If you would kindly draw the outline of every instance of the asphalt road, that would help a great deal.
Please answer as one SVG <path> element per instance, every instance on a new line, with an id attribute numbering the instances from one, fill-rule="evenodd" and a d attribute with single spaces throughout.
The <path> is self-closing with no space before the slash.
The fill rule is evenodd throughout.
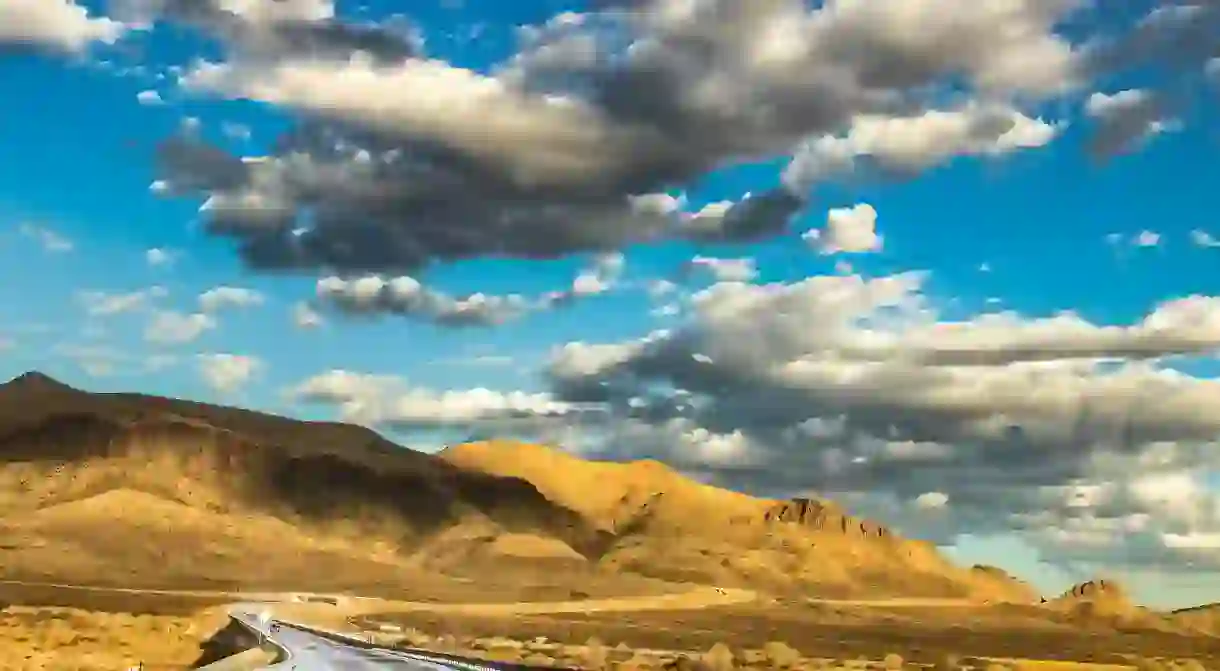
<path id="1" fill-rule="evenodd" d="M 286 653 L 284 661 L 259 668 L 269 671 L 356 671 L 393 669 L 417 671 L 501 671 L 501 667 L 493 666 L 472 660 L 468 662 L 432 656 L 425 653 L 407 652 L 365 647 L 355 642 L 347 643 L 314 633 L 306 629 L 262 615 L 269 608 L 268 604 L 241 604 L 230 609 L 230 616 L 273 645 Z M 272 630 L 273 624 L 279 624 L 278 629 Z"/>

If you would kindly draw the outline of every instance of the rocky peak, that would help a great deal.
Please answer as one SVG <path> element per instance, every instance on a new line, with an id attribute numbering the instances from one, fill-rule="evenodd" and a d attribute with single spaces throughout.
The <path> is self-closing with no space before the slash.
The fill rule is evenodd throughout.
<path id="1" fill-rule="evenodd" d="M 72 388 L 38 371 L 28 371 L 1 385 L 0 388 L 32 392 L 57 391 L 71 391 Z"/>
<path id="2" fill-rule="evenodd" d="M 795 498 L 790 500 L 778 502 L 765 511 L 764 520 L 769 523 L 786 523 L 804 526 L 815 530 L 859 537 L 889 538 L 892 534 L 888 529 L 872 521 L 855 518 L 843 512 L 836 507 L 825 502 L 807 498 Z"/>
<path id="3" fill-rule="evenodd" d="M 1081 582 L 1073 586 L 1064 596 L 1079 599 L 1095 599 L 1099 598 L 1116 599 L 1126 599 L 1126 593 L 1120 584 L 1110 580 L 1098 579 Z"/>

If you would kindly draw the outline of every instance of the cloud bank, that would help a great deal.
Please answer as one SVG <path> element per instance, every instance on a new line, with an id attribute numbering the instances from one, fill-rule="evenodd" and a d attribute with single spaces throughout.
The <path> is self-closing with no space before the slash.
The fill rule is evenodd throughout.
<path id="1" fill-rule="evenodd" d="M 519 52 L 490 72 L 471 71 L 427 55 L 422 44 L 390 39 L 413 32 L 409 28 L 352 24 L 336 17 L 330 3 L 162 2 L 160 12 L 209 31 L 229 46 L 223 59 L 194 67 L 182 81 L 196 95 L 256 100 L 296 112 L 302 121 L 271 155 L 240 157 L 183 137 L 166 143 L 160 155 L 169 193 L 203 196 L 209 232 L 232 240 L 245 263 L 256 269 L 307 272 L 416 274 L 432 263 L 489 257 L 549 258 L 675 238 L 759 239 L 780 234 L 810 206 L 810 194 L 819 184 L 865 171 L 905 177 L 962 156 L 995 157 L 1044 146 L 1056 138 L 1064 124 L 1038 115 L 1044 104 L 1085 97 L 1091 83 L 1137 66 L 1171 68 L 1179 76 L 1203 77 L 1220 35 L 1216 6 L 1161 8 L 1119 34 L 1069 38 L 1063 26 L 1095 11 L 1088 3 L 1066 0 L 955 4 L 951 22 L 941 0 L 831 1 L 813 9 L 795 0 L 770 0 L 745 6 L 726 0 L 705 0 L 677 5 L 656 1 L 604 3 L 598 12 L 563 15 L 523 31 Z M 744 161 L 791 155 L 784 177 L 769 190 L 701 212 L 687 212 L 664 201 L 709 170 Z M 1165 98 L 1155 91 L 1156 105 L 1091 100 L 1088 113 L 1099 123 L 1092 149 L 1102 154 L 1122 149 Z"/>

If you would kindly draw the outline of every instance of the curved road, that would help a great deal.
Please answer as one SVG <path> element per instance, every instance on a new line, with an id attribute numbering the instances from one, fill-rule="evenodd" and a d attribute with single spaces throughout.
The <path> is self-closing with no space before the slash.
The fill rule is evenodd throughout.
<path id="1" fill-rule="evenodd" d="M 280 662 L 242 667 L 244 671 L 335 671 L 405 670 L 416 671 L 504 671 L 508 668 L 521 668 L 520 665 L 499 665 L 481 660 L 434 654 L 419 650 L 403 651 L 379 648 L 356 636 L 280 619 L 273 614 L 272 607 L 283 612 L 306 614 L 320 604 L 280 603 L 239 603 L 229 608 L 228 616 L 256 635 L 263 644 L 272 646 L 280 651 Z M 899 599 L 887 601 L 821 601 L 847 605 L 960 606 L 962 601 L 951 599 Z M 750 592 L 742 591 L 715 590 L 727 602 L 743 599 Z M 351 608 L 340 617 L 345 623 L 353 615 Z M 536 604 L 540 606 L 549 605 L 563 611 L 566 604 Z M 611 611 L 626 604 L 606 603 Z M 502 604 L 481 604 L 485 608 Z M 319 618 L 306 618 L 315 623 Z M 326 606 L 327 611 L 335 606 Z"/>
<path id="2" fill-rule="evenodd" d="M 275 647 L 281 652 L 281 661 L 257 667 L 269 671 L 353 671 L 378 670 L 443 671 L 497 671 L 497 667 L 475 661 L 458 661 L 421 652 L 407 652 L 376 648 L 356 641 L 343 642 L 338 635 L 322 635 L 307 628 L 280 621 L 266 615 L 266 604 L 238 604 L 230 609 L 230 617 L 255 634 L 265 643 Z"/>
<path id="3" fill-rule="evenodd" d="M 278 648 L 282 660 L 275 663 L 244 666 L 243 671 L 262 669 L 278 671 L 356 671 L 394 669 L 409 669 L 413 671 L 503 671 L 520 665 L 499 665 L 482 660 L 436 655 L 423 651 L 397 651 L 373 646 L 354 636 L 331 629 L 316 629 L 318 623 L 329 620 L 338 626 L 348 623 L 353 616 L 395 609 L 434 609 L 443 611 L 453 607 L 468 614 L 488 611 L 499 613 L 518 611 L 543 612 L 609 611 L 695 608 L 744 602 L 756 598 L 754 592 L 711 588 L 676 594 L 641 597 L 549 603 L 481 604 L 432 604 L 386 601 L 378 599 L 348 598 L 344 607 L 315 603 L 302 603 L 283 598 L 253 603 L 239 603 L 228 608 L 228 616 L 256 635 L 263 643 Z M 301 622 L 288 621 L 284 616 L 293 617 Z M 253 598 L 271 595 L 248 595 Z"/>

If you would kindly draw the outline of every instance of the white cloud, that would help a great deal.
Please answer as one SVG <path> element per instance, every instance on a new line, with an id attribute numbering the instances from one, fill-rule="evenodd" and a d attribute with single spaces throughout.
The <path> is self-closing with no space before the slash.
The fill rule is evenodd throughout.
<path id="1" fill-rule="evenodd" d="M 1145 248 L 1152 248 L 1159 247 L 1163 241 L 1163 237 L 1159 232 L 1148 230 L 1142 230 L 1137 233 L 1130 235 L 1117 232 L 1106 234 L 1105 239 L 1106 243 L 1116 247 L 1120 245 L 1127 244 L 1134 247 Z"/>
<path id="2" fill-rule="evenodd" d="M 801 236 L 826 255 L 841 252 L 858 253 L 880 250 L 883 239 L 876 232 L 877 211 L 868 203 L 861 203 L 848 208 L 835 208 L 828 211 L 825 232 L 813 229 Z"/>
<path id="3" fill-rule="evenodd" d="M 216 5 L 221 11 L 228 12 L 251 24 L 271 24 L 279 22 L 306 21 L 321 21 L 335 17 L 335 3 L 331 0 L 216 0 Z"/>
<path id="4" fill-rule="evenodd" d="M 123 34 L 125 27 L 121 23 L 105 18 L 91 17 L 87 9 L 70 0 L 4 0 L 0 5 L 0 44 L 6 43 L 74 52 L 82 51 L 92 42 L 114 43 Z"/>
<path id="5" fill-rule="evenodd" d="M 320 327 L 324 324 L 324 320 L 320 314 L 311 306 L 305 302 L 298 302 L 293 306 L 292 313 L 292 319 L 295 326 L 300 329 L 312 329 Z"/>
<path id="6" fill-rule="evenodd" d="M 145 259 L 147 264 L 152 267 L 165 267 L 173 265 L 179 255 L 174 251 L 162 248 L 150 248 L 145 253 Z"/>
<path id="7" fill-rule="evenodd" d="M 52 347 L 52 352 L 73 362 L 84 372 L 91 377 L 104 377 L 116 375 L 136 375 L 160 372 L 177 364 L 177 357 L 164 354 L 135 354 L 109 345 L 98 343 L 61 343 Z"/>
<path id="8" fill-rule="evenodd" d="M 355 59 L 344 64 L 319 60 L 284 62 L 256 68 L 233 65 L 201 65 L 182 81 L 190 89 L 215 91 L 237 97 L 246 97 L 354 121 L 392 133 L 409 126 L 442 137 L 462 151 L 481 158 L 514 161 L 522 176 L 542 183 L 576 181 L 593 171 L 603 171 L 625 157 L 606 148 L 607 134 L 622 132 L 604 127 L 595 110 L 575 101 L 552 101 L 513 90 L 497 79 L 439 61 L 412 60 L 393 68 L 378 68 L 371 62 Z M 477 138 L 471 130 L 481 128 Z"/>
<path id="9" fill-rule="evenodd" d="M 607 292 L 611 288 L 611 284 L 605 281 L 605 279 L 592 272 L 582 272 L 574 279 L 570 290 L 573 295 L 583 297 L 597 295 Z"/>
<path id="10" fill-rule="evenodd" d="M 358 373 L 336 369 L 332 369 L 301 382 L 289 393 L 300 401 L 337 405 L 356 401 L 365 398 L 376 398 L 402 384 L 400 378 L 390 375 L 381 375 Z"/>
<path id="11" fill-rule="evenodd" d="M 144 332 L 144 337 L 147 342 L 170 345 L 190 343 L 198 339 L 204 333 L 217 327 L 216 321 L 206 313 L 193 313 L 189 314 L 172 311 L 157 312 L 147 325 Z"/>
<path id="12" fill-rule="evenodd" d="M 199 305 L 202 312 L 210 314 L 223 310 L 233 308 L 249 308 L 262 305 L 266 298 L 260 293 L 250 289 L 238 287 L 222 286 L 208 290 L 199 296 Z"/>
<path id="13" fill-rule="evenodd" d="M 748 282 L 758 277 L 757 261 L 752 258 L 718 258 L 702 256 L 695 256 L 689 261 L 689 265 L 694 268 L 703 268 L 710 272 L 717 281 L 729 281 Z"/>
<path id="14" fill-rule="evenodd" d="M 1208 232 L 1200 229 L 1195 229 L 1190 232 L 1190 239 L 1192 244 L 1198 247 L 1211 248 L 1220 247 L 1220 241 Z"/>
<path id="15" fill-rule="evenodd" d="M 84 304 L 87 315 L 94 317 L 102 317 L 143 311 L 149 308 L 157 299 L 165 297 L 168 293 L 164 287 L 154 286 L 149 288 L 125 293 L 112 293 L 97 291 L 84 291 L 78 294 L 78 299 Z"/>
<path id="16" fill-rule="evenodd" d="M 490 422 L 526 421 L 531 419 L 563 416 L 582 411 L 580 405 L 555 400 L 550 394 L 515 391 L 504 392 L 480 388 L 444 392 L 410 386 L 404 379 L 393 376 L 363 374 L 340 370 L 332 370 L 303 381 L 289 392 L 297 401 L 338 406 L 344 420 L 399 429 L 414 429 L 469 425 Z"/>
<path id="17" fill-rule="evenodd" d="M 622 254 L 600 255 L 590 267 L 579 274 L 568 289 L 548 292 L 537 298 L 528 298 L 519 294 L 494 295 L 478 293 L 457 297 L 429 288 L 411 276 L 401 276 L 388 279 L 374 275 L 353 278 L 325 277 L 317 282 L 316 297 L 321 304 L 333 307 L 346 315 L 367 315 L 394 314 L 425 319 L 446 327 L 482 327 L 499 325 L 538 312 L 548 310 L 574 300 L 604 293 L 615 286 L 623 269 Z"/>
<path id="18" fill-rule="evenodd" d="M 651 281 L 647 286 L 647 290 L 651 299 L 663 299 L 669 297 L 678 290 L 678 285 L 673 282 L 668 280 L 661 279 Z"/>
<path id="19" fill-rule="evenodd" d="M 565 292 L 560 292 L 553 294 L 554 298 L 561 300 L 569 298 L 581 298 L 603 294 L 613 289 L 622 273 L 625 263 L 625 259 L 622 253 L 616 252 L 601 255 L 597 257 L 591 267 L 580 272 L 574 280 L 570 288 Z"/>
<path id="20" fill-rule="evenodd" d="M 936 509 L 943 508 L 949 504 L 949 497 L 945 494 L 941 492 L 925 492 L 914 499 L 915 506 L 922 509 Z"/>
<path id="21" fill-rule="evenodd" d="M 84 372 L 91 377 L 107 377 L 115 374 L 120 366 L 128 359 L 127 355 L 111 347 L 95 345 L 63 345 L 53 348 L 56 353 L 73 361 Z"/>
<path id="22" fill-rule="evenodd" d="M 387 280 L 376 276 L 348 279 L 332 276 L 317 281 L 317 296 L 319 300 L 349 314 L 376 314 L 387 313 L 419 316 L 447 326 L 485 326 L 499 324 L 519 317 L 533 308 L 527 299 L 519 295 L 499 296 L 477 293 L 458 299 L 427 288 L 411 277 L 403 276 Z"/>
<path id="23" fill-rule="evenodd" d="M 161 96 L 160 93 L 155 90 L 146 90 L 138 92 L 137 96 L 137 100 L 140 104 L 152 106 L 164 104 L 164 101 Z"/>
<path id="24" fill-rule="evenodd" d="M 958 156 L 999 156 L 1021 150 L 1046 146 L 1057 136 L 1063 126 L 1032 118 L 1011 109 L 989 107 L 973 103 L 954 110 L 929 110 L 914 116 L 861 115 L 854 118 L 847 133 L 843 136 L 823 135 L 808 139 L 798 148 L 784 174 L 785 183 L 797 191 L 803 191 L 822 181 L 848 175 L 862 163 L 886 171 L 904 174 L 917 172 L 945 163 Z"/>
<path id="25" fill-rule="evenodd" d="M 24 236 L 38 242 L 46 252 L 58 254 L 72 252 L 75 247 L 73 241 L 47 228 L 23 222 L 19 227 L 19 232 Z"/>
<path id="26" fill-rule="evenodd" d="M 1133 240 L 1133 245 L 1146 248 L 1159 246 L 1161 243 L 1161 236 L 1159 233 L 1147 230 L 1143 230 L 1138 233 Z"/>
<path id="27" fill-rule="evenodd" d="M 214 391 L 224 393 L 231 393 L 239 390 L 252 380 L 257 374 L 265 368 L 265 364 L 258 358 L 244 355 L 224 354 L 204 354 L 198 356 L 198 370 L 205 383 Z"/>

